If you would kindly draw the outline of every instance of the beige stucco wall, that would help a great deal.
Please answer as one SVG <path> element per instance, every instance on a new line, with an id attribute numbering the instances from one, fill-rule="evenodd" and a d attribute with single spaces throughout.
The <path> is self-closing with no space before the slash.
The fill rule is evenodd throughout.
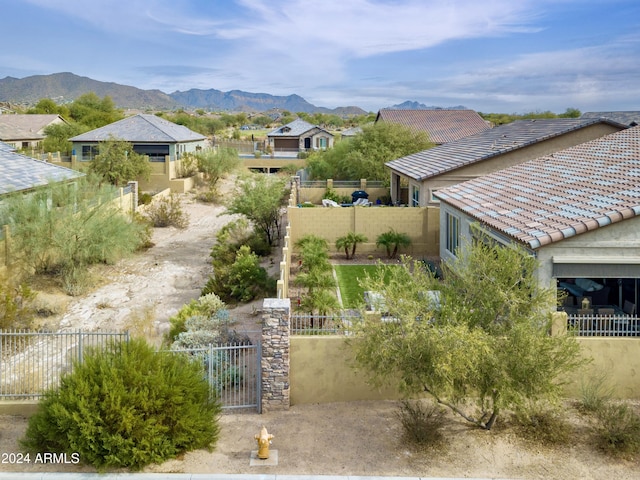
<path id="1" fill-rule="evenodd" d="M 300 203 L 309 202 L 320 205 L 328 188 L 318 187 L 304 187 L 299 190 L 299 195 Z M 369 195 L 368 200 L 375 204 L 377 200 L 389 195 L 389 189 L 385 187 L 366 187 L 365 190 Z M 345 196 L 349 198 L 349 203 L 351 200 L 351 195 L 355 190 L 359 190 L 361 188 L 347 187 L 334 187 L 331 189 L 341 196 Z"/>
<path id="2" fill-rule="evenodd" d="M 376 252 L 385 252 L 382 248 L 377 248 L 375 242 L 378 235 L 392 229 L 409 235 L 412 241 L 411 246 L 399 252 L 414 256 L 427 255 L 438 255 L 439 249 L 439 209 L 431 207 L 408 208 L 404 207 L 356 207 L 324 208 L 320 207 L 308 208 L 288 207 L 288 219 L 291 226 L 291 238 L 293 244 L 303 236 L 309 234 L 314 234 L 328 241 L 331 248 L 335 250 L 335 240 L 351 231 L 364 234 L 368 238 L 367 242 L 358 245 L 358 253 Z"/>
<path id="3" fill-rule="evenodd" d="M 456 169 L 450 172 L 427 179 L 420 186 L 420 205 L 437 205 L 437 202 L 430 202 L 432 192 L 436 190 L 469 180 L 549 154 L 619 131 L 617 127 L 603 123 L 599 123 L 572 132 L 527 146 L 489 159 Z M 414 181 L 409 179 L 410 185 L 419 185 Z"/>
<path id="4" fill-rule="evenodd" d="M 389 387 L 379 389 L 366 384 L 365 374 L 356 372 L 351 366 L 353 362 L 353 356 L 350 349 L 346 345 L 344 337 L 310 336 L 292 336 L 291 341 L 290 368 L 291 404 L 325 403 L 364 400 L 393 399 L 401 398 L 397 388 Z"/>
<path id="5" fill-rule="evenodd" d="M 343 337 L 333 336 L 292 336 L 291 341 L 291 404 L 322 403 L 363 400 L 390 400 L 402 398 L 397 387 L 389 386 L 378 388 L 368 385 L 364 373 L 353 370 L 353 356 Z M 562 380 L 566 382 L 565 393 L 568 398 L 580 398 L 582 386 L 590 380 L 605 375 L 615 398 L 640 399 L 640 338 L 578 338 L 585 364 Z"/>
<path id="6" fill-rule="evenodd" d="M 609 387 L 613 388 L 613 398 L 630 399 L 640 399 L 640 338 L 611 337 L 591 338 L 578 338 L 585 361 L 585 365 L 568 377 L 569 381 L 565 390 L 568 397 L 573 398 L 580 398 L 582 387 L 604 376 Z"/>

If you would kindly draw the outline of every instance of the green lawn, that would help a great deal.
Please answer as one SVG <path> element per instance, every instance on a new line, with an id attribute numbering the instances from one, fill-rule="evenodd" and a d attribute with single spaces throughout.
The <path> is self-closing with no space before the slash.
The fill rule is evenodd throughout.
<path id="1" fill-rule="evenodd" d="M 340 291 L 344 308 L 358 308 L 364 301 L 363 295 L 364 291 L 360 286 L 358 280 L 365 277 L 367 273 L 372 277 L 377 267 L 376 265 L 334 265 Z"/>

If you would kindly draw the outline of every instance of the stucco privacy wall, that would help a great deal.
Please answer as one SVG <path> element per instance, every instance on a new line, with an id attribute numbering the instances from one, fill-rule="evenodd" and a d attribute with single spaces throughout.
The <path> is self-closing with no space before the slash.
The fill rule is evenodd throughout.
<path id="1" fill-rule="evenodd" d="M 309 202 L 316 204 L 320 204 L 327 191 L 327 188 L 319 187 L 304 187 L 299 189 L 299 199 L 300 203 Z M 369 195 L 368 200 L 374 203 L 379 199 L 389 196 L 389 189 L 385 187 L 366 187 L 360 189 L 366 191 Z M 345 196 L 350 199 L 353 192 L 359 188 L 351 187 L 333 187 L 332 190 L 339 196 Z"/>
<path id="2" fill-rule="evenodd" d="M 430 256 L 439 254 L 439 209 L 435 207 L 355 207 L 333 208 L 300 208 L 289 206 L 288 211 L 288 219 L 291 226 L 291 240 L 294 245 L 304 235 L 313 234 L 325 239 L 329 242 L 331 248 L 335 250 L 335 243 L 336 239 L 352 231 L 363 234 L 368 238 L 367 242 L 358 245 L 358 253 L 365 253 L 384 250 L 377 248 L 375 243 L 377 236 L 391 229 L 407 234 L 411 237 L 412 244 L 401 252 L 417 257 L 426 255 Z"/>
<path id="3" fill-rule="evenodd" d="M 389 386 L 382 388 L 377 388 L 367 384 L 364 372 L 358 372 L 351 367 L 354 359 L 351 348 L 347 346 L 344 337 L 332 336 L 291 336 L 291 404 L 327 403 L 366 400 L 382 400 L 402 398 L 397 388 Z"/>

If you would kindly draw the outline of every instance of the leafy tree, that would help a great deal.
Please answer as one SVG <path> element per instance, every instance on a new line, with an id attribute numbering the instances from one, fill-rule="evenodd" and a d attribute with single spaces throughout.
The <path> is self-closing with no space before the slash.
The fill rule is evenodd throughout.
<path id="1" fill-rule="evenodd" d="M 88 128 L 77 123 L 72 123 L 70 124 L 53 124 L 48 126 L 43 130 L 46 136 L 42 143 L 42 147 L 45 152 L 60 152 L 63 154 L 70 154 L 72 150 L 72 144 L 68 139 L 89 130 Z"/>
<path id="2" fill-rule="evenodd" d="M 395 258 L 397 254 L 399 247 L 408 247 L 411 243 L 411 238 L 406 234 L 392 229 L 379 235 L 376 240 L 376 246 L 383 246 L 385 247 L 388 258 Z"/>
<path id="3" fill-rule="evenodd" d="M 217 150 L 205 150 L 195 154 L 198 166 L 198 170 L 204 174 L 205 181 L 211 189 L 215 189 L 219 180 L 227 174 L 239 167 L 240 161 L 237 150 L 230 148 L 221 148 Z"/>
<path id="4" fill-rule="evenodd" d="M 532 402 L 539 400 L 557 400 L 561 393 L 560 377 L 578 366 L 580 361 L 579 346 L 573 336 L 550 336 L 549 306 L 555 304 L 555 290 L 540 288 L 535 277 L 536 259 L 520 247 L 492 244 L 480 235 L 481 240 L 464 248 L 457 260 L 444 266 L 444 279 L 441 283 L 426 269 L 405 259 L 401 267 L 381 267 L 380 273 L 364 281 L 365 289 L 380 292 L 390 314 L 398 320 L 394 322 L 365 322 L 360 325 L 354 348 L 358 365 L 366 370 L 375 384 L 400 378 L 403 389 L 408 393 L 424 392 L 468 421 L 485 429 L 491 429 L 499 415 L 506 408 L 520 413 Z M 468 412 L 468 401 L 474 402 L 476 413 Z"/>
<path id="5" fill-rule="evenodd" d="M 89 169 L 102 177 L 110 183 L 116 186 L 120 186 L 131 180 L 141 177 L 148 180 L 151 172 L 151 167 L 145 157 L 135 152 L 131 143 L 111 137 L 110 139 L 99 143 L 99 153 L 90 164 Z"/>
<path id="6" fill-rule="evenodd" d="M 222 407 L 212 392 L 203 373 L 201 363 L 177 353 L 157 352 L 140 338 L 124 343 L 114 343 L 103 349 L 90 349 L 81 362 L 76 362 L 72 373 L 63 376 L 59 387 L 47 392 L 36 414 L 30 418 L 23 444 L 28 450 L 73 454 L 79 455 L 79 459 L 102 471 L 111 468 L 127 468 L 138 470 L 151 463 L 159 463 L 194 449 L 210 448 L 217 442 L 220 430 L 218 420 Z"/>
<path id="7" fill-rule="evenodd" d="M 336 239 L 336 248 L 339 250 L 344 250 L 347 259 L 353 258 L 355 254 L 356 250 L 357 244 L 365 242 L 368 240 L 366 236 L 362 234 L 354 232 L 349 232 L 346 236 L 340 237 Z"/>
<path id="8" fill-rule="evenodd" d="M 49 98 L 43 98 L 37 102 L 35 106 L 27 111 L 28 114 L 58 114 L 65 118 L 70 118 L 70 113 L 68 107 L 65 105 L 59 105 L 53 100 Z"/>
<path id="9" fill-rule="evenodd" d="M 70 116 L 76 122 L 84 125 L 92 129 L 98 128 L 122 119 L 124 116 L 121 110 L 116 109 L 112 100 L 108 95 L 101 99 L 93 91 L 79 96 L 69 107 Z"/>
<path id="10" fill-rule="evenodd" d="M 389 177 L 385 162 L 433 147 L 426 132 L 415 132 L 401 125 L 385 122 L 379 122 L 374 124 L 362 126 L 362 131 L 348 141 L 338 142 L 333 149 L 314 152 L 307 161 L 312 179 L 322 179 L 331 178 L 341 180 L 350 180 L 363 178 L 388 182 Z"/>
<path id="11" fill-rule="evenodd" d="M 236 191 L 229 202 L 226 210 L 226 214 L 241 214 L 251 221 L 254 225 L 265 237 L 269 245 L 273 245 L 274 241 L 279 238 L 281 225 L 281 209 L 285 202 L 287 191 L 285 187 L 285 179 L 278 177 L 268 176 L 260 174 L 254 174 L 238 181 Z"/>

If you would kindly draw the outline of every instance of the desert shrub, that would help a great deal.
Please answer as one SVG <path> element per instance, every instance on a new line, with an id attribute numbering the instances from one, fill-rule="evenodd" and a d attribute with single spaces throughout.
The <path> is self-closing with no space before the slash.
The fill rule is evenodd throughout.
<path id="1" fill-rule="evenodd" d="M 180 160 L 176 174 L 178 178 L 187 178 L 192 176 L 198 173 L 198 160 L 196 156 L 192 154 L 186 153 L 180 157 Z"/>
<path id="2" fill-rule="evenodd" d="M 189 217 L 183 210 L 180 198 L 174 194 L 170 194 L 169 196 L 165 196 L 155 201 L 147 208 L 146 215 L 155 227 L 164 227 L 173 226 L 179 228 L 186 228 L 189 223 Z"/>
<path id="3" fill-rule="evenodd" d="M 152 202 L 153 198 L 153 197 L 152 193 L 144 192 L 139 194 L 138 199 L 138 205 L 148 205 Z"/>
<path id="4" fill-rule="evenodd" d="M 138 251 L 146 250 L 154 246 L 152 239 L 153 233 L 153 225 L 150 220 L 146 217 L 137 212 L 134 212 L 133 221 L 140 226 L 140 243 L 138 247 Z"/>
<path id="5" fill-rule="evenodd" d="M 267 274 L 266 270 L 259 265 L 259 261 L 257 255 L 247 246 L 241 246 L 237 253 L 235 262 L 230 266 L 229 273 L 228 282 L 231 288 L 230 295 L 235 299 L 243 302 L 247 302 L 254 299 L 266 286 Z"/>
<path id="6" fill-rule="evenodd" d="M 73 263 L 67 263 L 62 266 L 59 272 L 61 284 L 63 291 L 70 296 L 77 296 L 82 295 L 90 289 L 92 285 L 92 281 L 91 276 L 85 265 L 77 265 Z"/>
<path id="7" fill-rule="evenodd" d="M 33 315 L 36 309 L 34 302 L 36 295 L 26 284 L 15 285 L 8 280 L 0 281 L 0 329 L 6 329 L 10 328 L 17 329 L 26 328 L 30 327 Z"/>
<path id="8" fill-rule="evenodd" d="M 272 248 L 267 241 L 265 237 L 261 234 L 257 232 L 253 232 L 247 239 L 244 244 L 248 246 L 256 255 L 260 257 L 264 257 L 271 254 Z"/>
<path id="9" fill-rule="evenodd" d="M 176 315 L 169 318 L 170 328 L 167 339 L 170 343 L 176 340 L 179 334 L 187 331 L 187 322 L 189 319 L 203 317 L 207 319 L 214 316 L 220 310 L 224 308 L 225 304 L 216 294 L 212 293 L 202 295 L 199 299 L 192 300 L 187 304 L 183 305 Z"/>
<path id="10" fill-rule="evenodd" d="M 444 412 L 439 406 L 432 402 L 403 400 L 397 412 L 398 419 L 400 420 L 406 440 L 411 443 L 422 446 L 436 446 L 443 441 L 443 435 L 442 430 L 445 421 Z"/>
<path id="11" fill-rule="evenodd" d="M 578 407 L 582 412 L 589 413 L 595 413 L 601 411 L 608 403 L 612 397 L 613 389 L 609 383 L 607 372 L 602 372 L 596 375 L 591 375 L 587 381 L 582 382 L 581 387 L 581 392 L 580 401 Z"/>
<path id="12" fill-rule="evenodd" d="M 596 412 L 597 423 L 595 428 L 596 440 L 597 445 L 605 452 L 614 456 L 637 456 L 640 452 L 640 416 L 627 403 L 608 403 Z"/>
<path id="13" fill-rule="evenodd" d="M 183 355 L 157 352 L 142 340 L 132 340 L 127 343 L 112 343 L 108 348 L 88 350 L 82 363 L 76 363 L 73 373 L 63 376 L 59 387 L 46 393 L 36 414 L 30 418 L 23 445 L 28 450 L 62 453 L 78 453 L 81 460 L 101 470 L 112 468 L 128 468 L 136 471 L 148 464 L 161 462 L 193 449 L 210 448 L 217 441 L 219 434 L 218 417 L 221 411 L 220 403 L 211 392 L 200 364 Z"/>
<path id="14" fill-rule="evenodd" d="M 569 421 L 562 414 L 562 412 L 557 409 L 541 405 L 535 405 L 520 412 L 513 417 L 516 427 L 516 431 L 521 437 L 533 442 L 548 445 L 567 444 L 570 440 L 572 436 L 572 427 Z"/>
<path id="15" fill-rule="evenodd" d="M 213 204 L 218 202 L 221 197 L 219 191 L 215 188 L 208 188 L 197 193 L 196 198 L 200 202 Z"/>

